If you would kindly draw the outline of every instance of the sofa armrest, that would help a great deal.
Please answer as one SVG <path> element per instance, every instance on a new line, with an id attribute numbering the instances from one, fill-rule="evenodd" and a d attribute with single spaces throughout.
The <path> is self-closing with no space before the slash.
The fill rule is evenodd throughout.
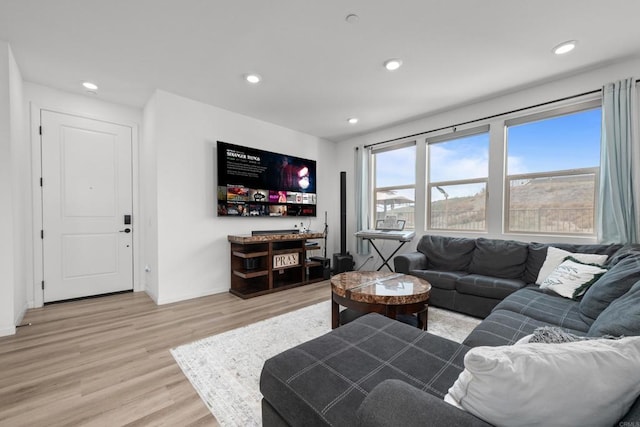
<path id="1" fill-rule="evenodd" d="M 446 425 L 484 427 L 491 425 L 469 413 L 461 410 L 428 393 L 418 389 L 402 381 L 392 379 L 383 381 L 373 389 L 361 404 L 356 413 L 357 421 L 359 426 L 376 427 L 381 427 L 394 425 L 411 427 L 416 426 L 425 427 Z"/>
<path id="2" fill-rule="evenodd" d="M 420 252 L 416 251 L 417 252 L 412 252 L 395 256 L 394 259 L 394 266 L 395 272 L 399 273 L 408 274 L 412 270 L 417 270 L 415 269 L 423 270 L 427 268 L 427 259 L 426 255 Z"/>

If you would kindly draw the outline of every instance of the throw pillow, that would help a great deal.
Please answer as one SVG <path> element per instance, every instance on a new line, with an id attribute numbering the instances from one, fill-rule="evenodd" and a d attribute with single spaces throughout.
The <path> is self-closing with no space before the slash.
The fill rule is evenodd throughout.
<path id="1" fill-rule="evenodd" d="M 602 265 L 606 262 L 608 255 L 594 254 L 573 253 L 557 248 L 550 246 L 547 250 L 547 255 L 543 264 L 539 272 L 538 277 L 535 283 L 541 285 L 544 280 L 562 263 L 567 256 L 571 256 L 581 262 L 586 263 Z"/>
<path id="2" fill-rule="evenodd" d="M 640 337 L 629 337 L 618 340 L 594 340 L 545 345 L 535 344 L 526 344 L 515 346 L 479 347 L 473 348 L 466 354 L 464 360 L 465 368 L 449 391 L 445 400 L 496 426 L 523 426 L 542 425 L 565 426 L 591 426 L 614 425 L 629 409 L 640 393 Z"/>
<path id="3" fill-rule="evenodd" d="M 579 314 L 584 321 L 591 324 L 612 302 L 627 292 L 640 278 L 640 256 L 630 256 L 621 260 L 614 265 L 587 290 L 579 306 Z"/>
<path id="4" fill-rule="evenodd" d="M 588 288 L 592 284 L 600 278 L 608 269 L 596 265 L 583 263 L 572 257 L 567 257 L 540 285 L 540 289 L 548 289 L 566 298 L 571 298 L 576 299 L 584 293 Z"/>
<path id="5" fill-rule="evenodd" d="M 597 318 L 591 326 L 587 334 L 589 336 L 594 336 L 611 335 L 618 336 L 622 335 L 629 336 L 640 335 L 640 281 L 637 281 L 628 292 L 611 303 Z"/>

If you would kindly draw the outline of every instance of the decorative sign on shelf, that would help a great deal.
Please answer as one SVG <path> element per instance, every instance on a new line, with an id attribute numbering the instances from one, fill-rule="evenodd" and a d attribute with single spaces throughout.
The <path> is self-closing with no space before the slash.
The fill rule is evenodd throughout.
<path id="1" fill-rule="evenodd" d="M 293 253 L 279 254 L 273 256 L 273 267 L 274 269 L 287 267 L 299 265 L 299 253 L 295 252 L 291 252 Z"/>

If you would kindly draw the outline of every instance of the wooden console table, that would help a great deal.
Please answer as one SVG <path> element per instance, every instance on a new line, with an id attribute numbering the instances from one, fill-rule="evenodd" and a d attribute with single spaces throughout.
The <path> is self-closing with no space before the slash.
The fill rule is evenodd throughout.
<path id="1" fill-rule="evenodd" d="M 298 234 L 251 235 L 229 235 L 228 240 L 231 245 L 231 280 L 230 293 L 243 298 L 249 298 L 290 288 L 324 280 L 324 266 L 322 262 L 309 260 L 311 252 L 317 250 L 320 246 L 309 247 L 307 241 L 324 238 L 324 233 L 302 233 Z"/>

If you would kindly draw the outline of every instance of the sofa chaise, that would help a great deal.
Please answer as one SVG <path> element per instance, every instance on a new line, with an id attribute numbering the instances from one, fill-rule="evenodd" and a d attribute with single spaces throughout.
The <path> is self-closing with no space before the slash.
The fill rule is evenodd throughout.
<path id="1" fill-rule="evenodd" d="M 369 426 L 401 425 L 408 426 L 453 425 L 472 426 L 524 424 L 529 416 L 543 423 L 553 412 L 553 402 L 561 402 L 564 417 L 585 416 L 594 425 L 640 425 L 640 294 L 640 252 L 637 247 L 614 245 L 562 245 L 571 255 L 580 256 L 580 252 L 605 255 L 604 272 L 596 275 L 579 297 L 568 298 L 535 284 L 546 263 L 548 245 L 523 243 L 527 256 L 518 255 L 518 276 L 492 282 L 488 273 L 500 273 L 505 265 L 515 265 L 516 256 L 504 256 L 501 265 L 486 265 L 494 270 L 484 270 L 459 264 L 448 270 L 432 261 L 419 261 L 420 256 L 412 254 L 399 263 L 423 267 L 406 270 L 411 274 L 432 266 L 459 274 L 435 276 L 451 280 L 473 275 L 485 277 L 475 282 L 494 290 L 480 296 L 464 287 L 445 289 L 443 295 L 442 304 L 477 313 L 474 300 L 455 301 L 459 294 L 484 298 L 477 306 L 488 314 L 463 343 L 457 343 L 376 314 L 365 315 L 320 337 L 283 352 L 266 361 L 261 374 L 260 387 L 263 397 L 263 425 L 268 426 L 304 425 Z M 564 344 L 518 344 L 546 327 L 559 328 L 578 341 Z M 559 359 L 568 363 L 560 374 L 552 374 L 561 364 L 545 357 L 527 358 L 527 352 L 543 353 L 566 352 Z M 469 239 L 483 248 L 494 247 L 521 248 L 512 241 Z M 493 375 L 491 392 L 482 391 L 482 381 L 468 382 L 469 378 L 480 379 L 488 372 Z M 482 399 L 492 394 L 501 399 L 497 410 Z M 538 374 L 532 360 L 553 361 Z M 436 242 L 445 250 L 451 244 L 444 238 L 431 238 L 429 244 Z M 552 398 L 566 386 L 577 389 L 576 393 L 564 393 L 562 399 Z M 535 415 L 518 413 L 532 408 L 539 409 Z M 591 417 L 590 411 L 596 411 L 605 418 Z M 503 292 L 511 283 L 518 289 Z M 584 376 L 570 373 L 583 368 Z M 549 388 L 536 392 L 532 385 Z M 529 379 L 525 387 L 517 382 L 523 379 Z M 518 400 L 523 392 L 526 398 L 522 404 Z M 602 336 L 626 338 L 606 340 Z M 535 374 L 519 371 L 530 368 Z M 556 425 L 563 425 L 558 416 Z M 553 385 L 559 379 L 560 386 Z"/>

